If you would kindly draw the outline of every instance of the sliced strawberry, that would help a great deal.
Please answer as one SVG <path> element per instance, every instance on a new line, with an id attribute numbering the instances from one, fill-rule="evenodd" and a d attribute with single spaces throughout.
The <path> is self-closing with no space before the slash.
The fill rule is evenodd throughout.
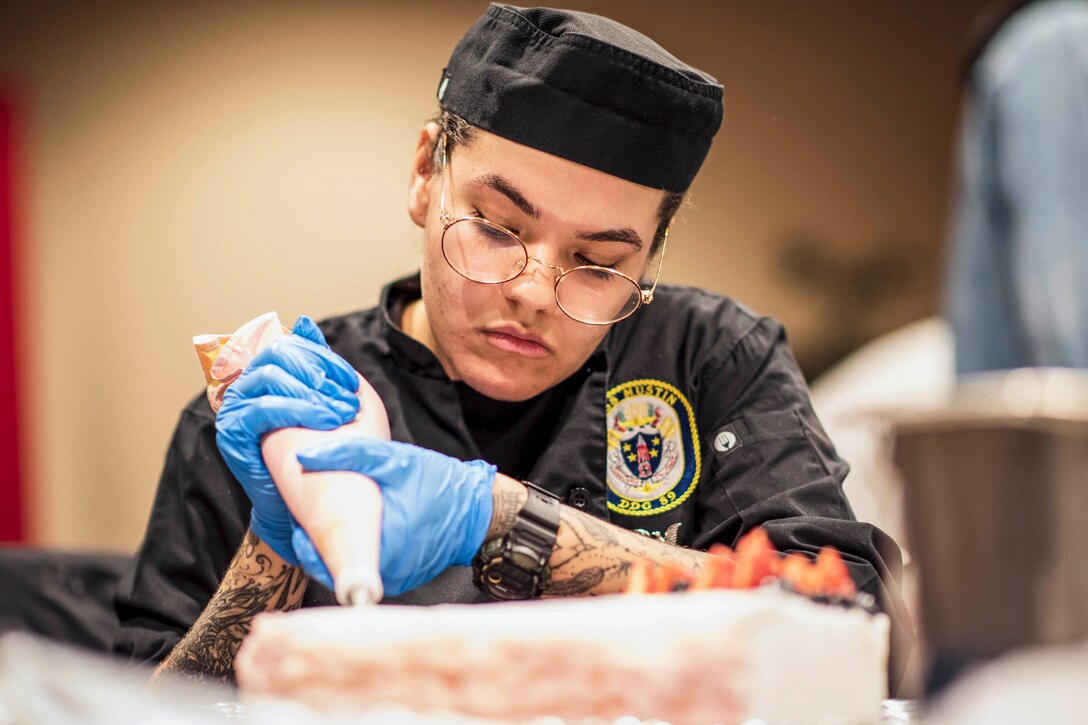
<path id="1" fill-rule="evenodd" d="M 822 574 L 823 593 L 829 596 L 838 596 L 848 599 L 853 598 L 856 593 L 856 586 L 845 563 L 837 550 L 832 547 L 824 547 L 820 552 L 816 561 L 816 567 Z"/>
<path id="2" fill-rule="evenodd" d="M 812 565 L 811 560 L 803 555 L 795 553 L 791 553 L 783 557 L 779 565 L 779 578 L 784 581 L 794 590 L 799 590 L 805 577 L 805 573 Z"/>
<path id="3" fill-rule="evenodd" d="M 756 527 L 739 540 L 737 547 L 737 567 L 734 576 L 734 588 L 753 588 L 760 585 L 765 578 L 775 577 L 778 567 L 778 554 L 765 531 L 760 527 Z"/>
<path id="4" fill-rule="evenodd" d="M 689 590 L 726 589 L 731 588 L 733 572 L 735 567 L 734 554 L 731 548 L 723 544 L 715 544 L 710 547 L 708 556 L 700 571 L 691 579 Z"/>

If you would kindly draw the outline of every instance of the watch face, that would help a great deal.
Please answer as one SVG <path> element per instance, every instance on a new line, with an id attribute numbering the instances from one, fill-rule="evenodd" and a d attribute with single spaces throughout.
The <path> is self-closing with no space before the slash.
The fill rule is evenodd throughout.
<path id="1" fill-rule="evenodd" d="M 513 566 L 506 562 L 497 561 L 483 571 L 480 580 L 481 587 L 493 598 L 508 600 L 531 598 L 539 594 L 539 578 L 529 571 Z"/>
<path id="2" fill-rule="evenodd" d="M 476 581 L 478 586 L 494 598 L 506 600 L 531 598 L 537 596 L 548 581 L 548 569 L 545 561 L 528 547 L 508 547 L 485 545 L 476 561 Z"/>
<path id="3" fill-rule="evenodd" d="M 509 553 L 505 560 L 506 565 L 515 567 L 528 573 L 535 574 L 541 570 L 544 564 L 541 560 L 540 555 L 536 552 L 527 548 L 521 547 L 515 547 Z"/>

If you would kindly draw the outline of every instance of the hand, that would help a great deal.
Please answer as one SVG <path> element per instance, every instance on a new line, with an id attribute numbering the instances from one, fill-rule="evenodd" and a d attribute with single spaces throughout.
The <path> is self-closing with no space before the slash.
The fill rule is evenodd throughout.
<path id="1" fill-rule="evenodd" d="M 345 361 L 330 350 L 318 327 L 310 318 L 303 316 L 296 321 L 292 334 L 277 340 L 255 356 L 244 372 L 226 391 L 223 404 L 216 417 L 217 446 L 228 467 L 240 483 L 253 504 L 250 525 L 252 532 L 289 563 L 298 565 L 291 543 L 294 522 L 265 465 L 260 446 L 262 436 L 279 428 L 304 427 L 319 430 L 332 430 L 354 419 L 358 411 L 358 375 Z"/>
<path id="2" fill-rule="evenodd" d="M 464 462 L 417 446 L 362 437 L 338 439 L 308 447 L 298 453 L 298 459 L 306 471 L 346 470 L 366 475 L 378 484 L 382 491 L 381 576 L 386 595 L 396 596 L 428 582 L 451 565 L 469 565 L 483 541 L 492 519 L 492 487 L 497 468 L 483 461 Z M 307 572 L 328 586 L 328 574 L 303 532 L 296 536 L 296 546 Z"/>

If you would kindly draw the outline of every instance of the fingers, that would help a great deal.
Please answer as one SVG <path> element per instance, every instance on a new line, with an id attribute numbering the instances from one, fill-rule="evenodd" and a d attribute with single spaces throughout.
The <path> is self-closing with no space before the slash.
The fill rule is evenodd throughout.
<path id="1" fill-rule="evenodd" d="M 345 424 L 353 420 L 358 413 L 360 405 L 358 396 L 327 378 L 322 379 L 318 387 L 309 387 L 278 366 L 268 365 L 262 367 L 250 368 L 232 384 L 224 395 L 224 405 L 237 399 L 252 400 L 265 396 L 293 398 L 318 406 L 325 405 L 329 407 L 339 416 L 340 424 Z"/>
<path id="2" fill-rule="evenodd" d="M 327 348 L 329 347 L 323 334 L 317 324 L 308 316 L 303 315 L 298 317 L 293 326 L 292 333 L 305 338 L 318 345 Z"/>
<path id="3" fill-rule="evenodd" d="M 256 355 L 250 363 L 249 368 L 254 368 L 272 365 L 280 367 L 301 381 L 309 387 L 319 389 L 326 379 L 330 380 L 353 393 L 359 388 L 358 374 L 345 360 L 329 349 L 301 336 L 292 335 L 280 338 Z"/>
<path id="4" fill-rule="evenodd" d="M 332 471 L 341 470 L 352 471 L 375 477 L 394 468 L 408 468 L 414 451 L 421 451 L 422 449 L 406 444 L 359 436 L 347 436 L 303 448 L 297 453 L 297 458 L 302 466 L 309 471 Z M 390 483 L 384 480 L 379 483 Z"/>
<path id="5" fill-rule="evenodd" d="M 315 403 L 295 398 L 266 395 L 258 398 L 241 400 L 232 405 L 233 400 L 226 398 L 216 420 L 216 428 L 219 433 L 235 438 L 240 431 L 244 431 L 243 436 L 248 439 L 257 438 L 269 432 L 283 428 L 302 427 L 318 430 L 334 430 L 343 424 L 342 416 L 335 411 L 326 403 Z"/>

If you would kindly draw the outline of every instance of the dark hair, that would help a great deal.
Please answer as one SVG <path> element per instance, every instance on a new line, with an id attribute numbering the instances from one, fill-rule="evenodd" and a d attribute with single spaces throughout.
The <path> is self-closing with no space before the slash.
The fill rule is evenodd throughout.
<path id="1" fill-rule="evenodd" d="M 451 154 L 454 147 L 459 144 L 465 145 L 471 142 L 478 128 L 458 115 L 443 108 L 434 120 L 440 127 L 439 139 L 444 133 L 446 137 L 446 152 Z M 650 254 L 651 258 L 658 252 L 663 241 L 666 230 L 685 199 L 685 193 L 663 191 L 663 197 L 658 209 L 658 225 L 651 245 Z M 442 161 L 441 150 L 436 143 L 432 158 L 436 169 L 440 169 Z"/>

